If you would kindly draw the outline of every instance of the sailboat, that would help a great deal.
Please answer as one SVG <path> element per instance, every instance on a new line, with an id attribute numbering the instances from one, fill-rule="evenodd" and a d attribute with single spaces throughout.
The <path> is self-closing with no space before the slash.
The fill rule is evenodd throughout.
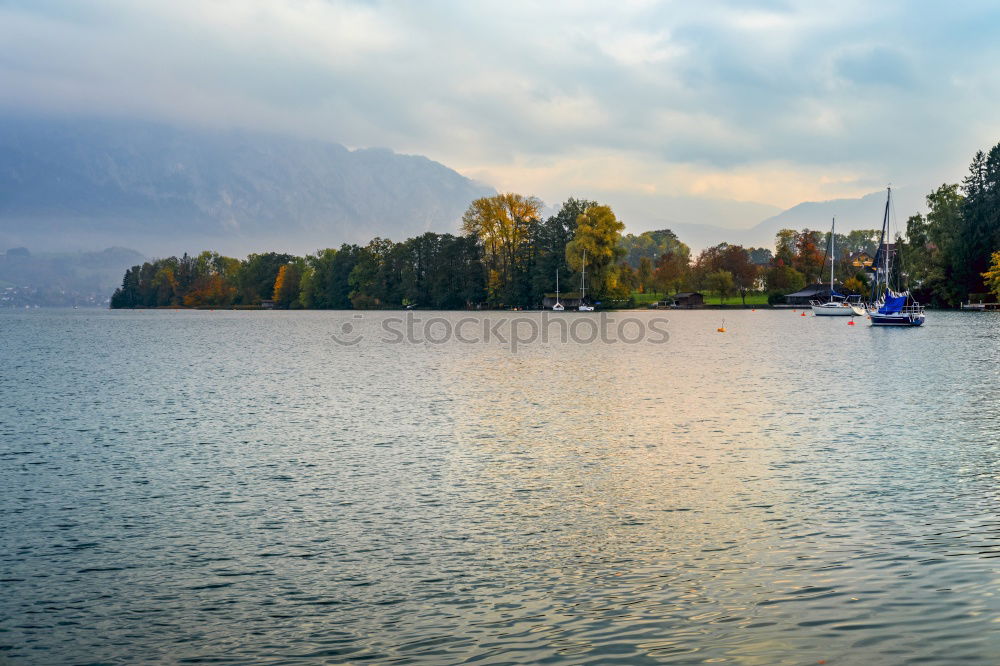
<path id="1" fill-rule="evenodd" d="M 815 316 L 845 316 L 866 315 L 865 311 L 860 304 L 860 296 L 845 296 L 836 292 L 834 284 L 835 252 L 835 217 L 832 222 L 829 247 L 830 269 L 830 295 L 828 301 L 823 303 L 817 300 L 810 301 L 811 308 Z"/>
<path id="2" fill-rule="evenodd" d="M 581 273 L 581 298 L 579 308 L 578 306 L 578 311 L 587 312 L 594 311 L 594 307 L 586 305 L 585 300 L 586 291 L 585 290 L 585 278 L 586 256 L 586 250 L 584 250 L 583 255 Z"/>
<path id="3" fill-rule="evenodd" d="M 551 310 L 558 311 L 563 311 L 565 308 L 561 303 L 559 299 L 560 292 L 559 291 L 559 272 L 557 268 L 556 275 L 556 301 Z"/>
<path id="4" fill-rule="evenodd" d="M 895 250 L 888 244 L 891 191 L 891 186 L 887 191 L 887 197 L 879 246 L 873 265 L 875 269 L 875 277 L 873 281 L 871 295 L 872 303 L 866 307 L 872 326 L 921 326 L 925 320 L 924 307 L 912 299 L 909 291 L 895 292 L 890 287 L 892 263 L 891 256 Z"/>

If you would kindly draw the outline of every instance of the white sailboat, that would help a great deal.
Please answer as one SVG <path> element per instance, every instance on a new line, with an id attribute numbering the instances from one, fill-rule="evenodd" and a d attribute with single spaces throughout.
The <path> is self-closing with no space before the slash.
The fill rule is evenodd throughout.
<path id="1" fill-rule="evenodd" d="M 559 272 L 557 268 L 556 275 L 556 301 L 551 310 L 558 311 L 563 311 L 565 308 L 561 303 L 559 299 L 560 292 L 559 291 Z"/>
<path id="2" fill-rule="evenodd" d="M 828 301 L 824 303 L 814 300 L 810 301 L 811 308 L 815 316 L 861 316 L 867 314 L 860 303 L 860 296 L 844 296 L 836 292 L 834 286 L 835 250 L 835 217 L 832 222 L 829 249 L 830 265 L 830 295 Z"/>
<path id="3" fill-rule="evenodd" d="M 595 311 L 593 306 L 586 305 L 585 300 L 586 291 L 585 290 L 585 278 L 586 256 L 586 249 L 583 252 L 581 275 L 581 302 L 578 308 L 578 311 L 586 312 Z"/>

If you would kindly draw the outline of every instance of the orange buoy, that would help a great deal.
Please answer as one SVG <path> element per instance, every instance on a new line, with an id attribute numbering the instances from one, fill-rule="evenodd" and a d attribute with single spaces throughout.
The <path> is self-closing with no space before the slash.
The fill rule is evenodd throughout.
<path id="1" fill-rule="evenodd" d="M 717 327 L 717 332 L 723 333 L 727 331 L 726 330 L 724 327 L 719 327 L 718 329 Z"/>
<path id="2" fill-rule="evenodd" d="M 849 327 L 850 326 L 854 326 L 855 324 L 856 323 L 852 320 L 848 322 Z"/>

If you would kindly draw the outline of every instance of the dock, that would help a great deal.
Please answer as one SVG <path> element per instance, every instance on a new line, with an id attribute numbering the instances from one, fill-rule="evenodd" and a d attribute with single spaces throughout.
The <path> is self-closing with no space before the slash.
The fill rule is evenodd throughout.
<path id="1" fill-rule="evenodd" d="M 1000 311 L 1000 303 L 993 302 L 991 303 L 986 303 L 981 301 L 977 303 L 968 302 L 970 303 L 962 303 L 960 307 L 962 310 L 977 311 Z"/>

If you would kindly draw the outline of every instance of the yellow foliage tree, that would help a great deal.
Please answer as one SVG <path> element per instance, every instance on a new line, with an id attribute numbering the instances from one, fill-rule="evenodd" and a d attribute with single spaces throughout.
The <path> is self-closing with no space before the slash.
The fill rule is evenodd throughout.
<path id="1" fill-rule="evenodd" d="M 274 298 L 277 299 L 282 290 L 284 289 L 287 282 L 287 277 L 288 265 L 282 265 L 278 271 L 273 289 Z"/>
<path id="2" fill-rule="evenodd" d="M 858 294 L 863 293 L 865 286 L 863 282 L 855 276 L 851 276 L 844 281 L 843 285 L 846 290 L 854 294 Z"/>
<path id="3" fill-rule="evenodd" d="M 583 268 L 583 256 L 586 251 L 586 269 L 588 277 L 588 284 L 595 295 L 599 296 L 617 287 L 617 273 L 613 269 L 619 258 L 625 254 L 620 245 L 621 233 L 625 225 L 619 221 L 609 206 L 601 205 L 590 207 L 577 218 L 573 239 L 566 246 L 566 261 L 573 270 L 580 272 Z"/>
<path id="4" fill-rule="evenodd" d="M 519 251 L 530 241 L 532 226 L 537 225 L 542 205 L 539 199 L 514 193 L 502 193 L 494 196 L 477 199 L 472 202 L 463 217 L 463 232 L 476 238 L 482 244 L 484 261 L 491 297 L 496 302 L 502 302 L 512 285 L 513 274 L 520 258 Z"/>
<path id="5" fill-rule="evenodd" d="M 1000 301 L 1000 250 L 992 253 L 991 260 L 991 266 L 987 272 L 981 273 L 986 285 L 997 297 Z"/>

